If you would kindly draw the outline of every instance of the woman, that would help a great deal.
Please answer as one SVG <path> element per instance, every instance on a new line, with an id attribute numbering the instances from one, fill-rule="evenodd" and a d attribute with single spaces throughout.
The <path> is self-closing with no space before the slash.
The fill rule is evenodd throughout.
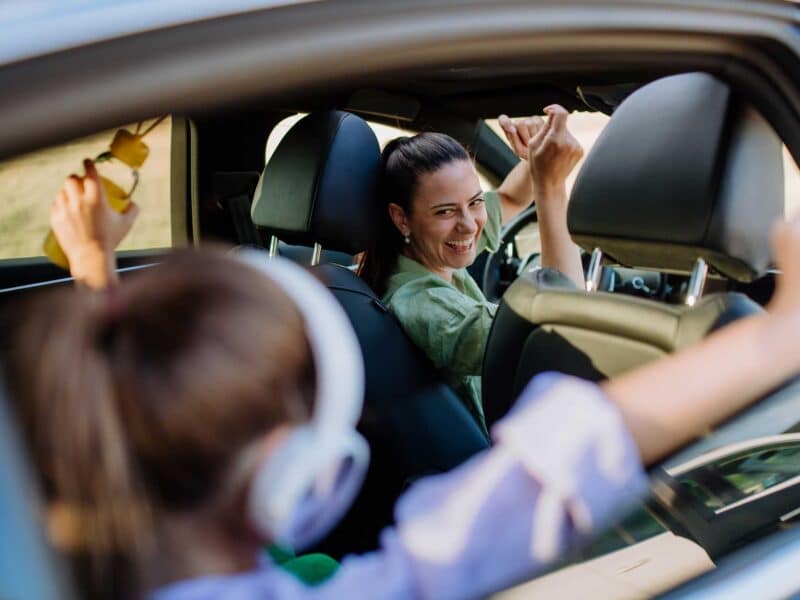
<path id="1" fill-rule="evenodd" d="M 537 118 L 513 121 L 502 115 L 499 121 L 514 151 L 522 160 L 495 193 L 481 191 L 476 171 L 464 147 L 447 135 L 427 133 L 391 141 L 383 151 L 384 172 L 382 194 L 387 204 L 386 217 L 375 247 L 366 252 L 361 275 L 393 312 L 414 343 L 423 349 L 480 423 L 484 424 L 480 385 L 482 358 L 496 305 L 489 303 L 466 269 L 483 249 L 497 250 L 501 226 L 527 207 L 535 197 L 542 247 L 542 266 L 557 268 L 581 286 L 583 275 L 577 247 L 572 243 L 566 225 L 567 196 L 565 179 L 582 155 L 582 148 L 567 129 L 567 111 L 557 104 L 546 108 L 547 121 Z"/>
<path id="2" fill-rule="evenodd" d="M 226 598 L 477 598 L 536 574 L 577 536 L 600 528 L 645 480 L 640 465 L 653 463 L 741 408 L 800 369 L 800 220 L 775 228 L 775 259 L 782 272 L 769 312 L 732 323 L 690 349 L 598 386 L 558 375 L 538 377 L 522 394 L 513 411 L 492 430 L 496 446 L 449 473 L 418 482 L 397 504 L 397 525 L 384 533 L 380 552 L 346 559 L 334 577 L 313 589 L 259 559 L 259 548 L 271 541 L 307 541 L 323 532 L 344 509 L 365 466 L 364 449 L 354 428 L 361 396 L 360 362 L 354 335 L 334 299 L 300 267 L 267 263 L 262 255 L 242 260 L 215 252 L 180 252 L 104 291 L 91 290 L 92 282 L 113 280 L 111 259 L 80 267 L 83 257 L 94 257 L 124 228 L 103 201 L 93 168 L 86 179 L 69 180 L 53 210 L 53 229 L 75 272 L 89 285 L 45 297 L 17 336 L 7 375 L 50 499 L 48 532 L 55 545 L 75 558 L 85 596 L 122 598 L 146 595 L 163 600 Z"/>

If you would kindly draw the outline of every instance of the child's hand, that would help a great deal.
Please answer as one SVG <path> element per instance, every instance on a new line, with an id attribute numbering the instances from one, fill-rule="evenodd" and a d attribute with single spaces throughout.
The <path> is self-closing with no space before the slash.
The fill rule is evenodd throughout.
<path id="1" fill-rule="evenodd" d="M 138 213 L 138 208 L 132 201 L 125 213 L 117 213 L 108 204 L 100 178 L 92 161 L 85 160 L 86 177 L 69 176 L 51 206 L 51 227 L 70 264 L 70 270 L 74 278 L 94 288 L 104 288 L 116 281 L 116 275 L 114 251 L 131 228 Z"/>
<path id="2" fill-rule="evenodd" d="M 791 315 L 800 317 L 800 214 L 796 214 L 791 220 L 777 222 L 773 228 L 772 239 L 773 256 L 780 273 L 777 278 L 775 292 L 769 306 L 770 313 Z"/>

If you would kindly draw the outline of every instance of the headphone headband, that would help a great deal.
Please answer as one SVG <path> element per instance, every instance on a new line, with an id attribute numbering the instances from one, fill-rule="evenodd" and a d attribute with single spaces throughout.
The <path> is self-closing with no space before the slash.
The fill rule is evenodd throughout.
<path id="1" fill-rule="evenodd" d="M 332 423 L 356 425 L 360 416 L 363 402 L 364 384 L 363 360 L 357 339 L 347 316 L 327 288 L 305 269 L 279 256 L 269 259 L 262 252 L 246 249 L 237 254 L 241 259 L 264 274 L 281 288 L 297 307 L 306 325 L 306 336 L 309 342 L 315 364 L 316 382 L 316 391 L 313 415 L 314 425 L 325 429 Z"/>
<path id="2" fill-rule="evenodd" d="M 250 489 L 248 506 L 251 518 L 261 531 L 274 540 L 298 550 L 321 538 L 349 507 L 363 481 L 369 461 L 369 447 L 355 429 L 363 405 L 364 383 L 363 362 L 357 338 L 344 311 L 326 288 L 306 270 L 285 259 L 272 258 L 253 250 L 243 250 L 237 256 L 279 285 L 302 315 L 316 370 L 316 395 L 311 420 L 308 424 L 297 428 L 254 474 Z"/>

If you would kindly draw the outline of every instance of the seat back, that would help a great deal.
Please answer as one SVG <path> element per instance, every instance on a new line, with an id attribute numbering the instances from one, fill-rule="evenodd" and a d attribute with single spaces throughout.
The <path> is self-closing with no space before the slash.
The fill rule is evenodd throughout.
<path id="1" fill-rule="evenodd" d="M 780 141 L 761 116 L 734 96 L 728 86 L 706 74 L 694 73 L 665 78 L 640 89 L 622 103 L 587 157 L 570 199 L 568 224 L 574 240 L 590 251 L 597 247 L 615 264 L 688 274 L 700 257 L 720 276 L 748 282 L 762 275 L 770 265 L 768 226 L 783 214 L 783 173 Z M 539 270 L 523 274 L 504 294 L 488 338 L 483 367 L 483 399 L 487 425 L 503 417 L 529 378 L 543 371 L 559 371 L 596 381 L 620 374 L 686 346 L 733 320 L 763 311 L 759 305 L 740 294 L 722 293 L 707 296 L 690 305 L 671 305 L 642 298 L 578 289 L 558 272 Z"/>
<path id="2" fill-rule="evenodd" d="M 336 265 L 321 265 L 313 271 L 328 287 L 344 308 L 354 327 L 364 357 L 366 381 L 363 413 L 358 428 L 369 442 L 372 454 L 370 466 L 362 492 L 337 529 L 317 549 L 338 557 L 350 552 L 363 552 L 376 548 L 380 531 L 393 521 L 394 503 L 406 487 L 421 477 L 447 471 L 488 447 L 488 440 L 457 396 L 442 380 L 425 355 L 409 340 L 394 317 L 365 283 L 350 270 Z"/>
<path id="3" fill-rule="evenodd" d="M 379 532 L 392 522 L 394 502 L 408 485 L 422 476 L 449 470 L 490 445 L 484 433 L 424 354 L 412 344 L 397 321 L 373 292 L 352 270 L 331 263 L 311 268 L 339 300 L 354 327 L 364 357 L 366 382 L 363 413 L 358 426 L 369 443 L 372 455 L 370 469 L 358 499 L 338 527 L 315 549 L 339 557 L 349 552 L 362 552 L 377 548 Z M 381 163 L 378 142 L 368 124 L 354 115 L 337 111 L 310 114 L 295 125 L 282 140 L 261 177 L 252 208 L 253 223 L 267 232 L 303 244 L 321 243 L 327 248 L 355 254 L 368 247 L 377 228 L 377 200 L 375 196 Z"/>
<path id="4" fill-rule="evenodd" d="M 672 305 L 636 297 L 602 292 L 591 294 L 576 287 L 560 273 L 549 270 L 536 270 L 522 275 L 505 293 L 496 314 L 487 343 L 483 367 L 483 400 L 487 423 L 494 423 L 508 412 L 516 398 L 531 378 L 542 372 L 556 371 L 594 381 L 610 378 L 669 354 L 701 339 L 713 331 L 736 319 L 764 311 L 759 305 L 740 293 L 709 294 L 694 306 Z"/>

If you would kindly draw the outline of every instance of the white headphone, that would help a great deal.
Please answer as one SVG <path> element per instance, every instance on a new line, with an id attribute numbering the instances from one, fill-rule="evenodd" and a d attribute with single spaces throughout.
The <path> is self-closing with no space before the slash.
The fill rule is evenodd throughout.
<path id="1" fill-rule="evenodd" d="M 304 320 L 316 370 L 316 392 L 312 417 L 309 422 L 295 429 L 259 468 L 250 485 L 248 507 L 250 519 L 260 532 L 276 542 L 299 551 L 322 538 L 350 506 L 363 481 L 369 461 L 369 446 L 355 428 L 362 409 L 364 386 L 363 362 L 357 338 L 344 311 L 326 288 L 307 271 L 285 259 L 269 258 L 263 253 L 244 249 L 236 255 L 275 282 L 295 304 Z"/>

